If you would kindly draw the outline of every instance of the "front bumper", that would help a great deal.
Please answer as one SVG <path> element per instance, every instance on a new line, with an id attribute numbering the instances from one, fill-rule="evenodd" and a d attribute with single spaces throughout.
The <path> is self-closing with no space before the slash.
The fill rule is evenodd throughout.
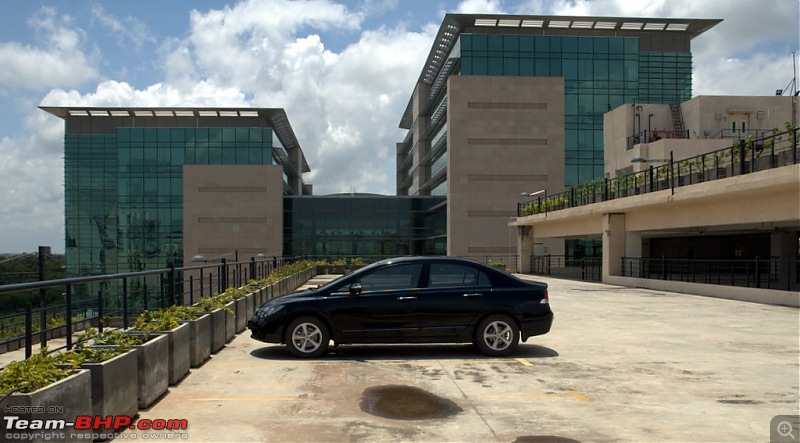
<path id="1" fill-rule="evenodd" d="M 279 344 L 283 342 L 283 338 L 282 336 L 279 322 L 268 321 L 265 319 L 258 319 L 254 318 L 248 321 L 247 326 L 251 331 L 251 338 L 260 341 L 268 343 L 275 343 Z"/>

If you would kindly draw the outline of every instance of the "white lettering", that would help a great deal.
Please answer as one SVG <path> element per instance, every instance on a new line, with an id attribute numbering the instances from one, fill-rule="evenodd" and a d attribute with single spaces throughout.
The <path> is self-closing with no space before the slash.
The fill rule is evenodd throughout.
<path id="1" fill-rule="evenodd" d="M 47 420 L 36 419 L 32 420 L 25 420 L 21 419 L 17 416 L 4 416 L 6 430 L 38 430 L 45 429 L 62 430 L 66 428 L 66 424 L 65 420 L 59 420 L 55 419 Z"/>

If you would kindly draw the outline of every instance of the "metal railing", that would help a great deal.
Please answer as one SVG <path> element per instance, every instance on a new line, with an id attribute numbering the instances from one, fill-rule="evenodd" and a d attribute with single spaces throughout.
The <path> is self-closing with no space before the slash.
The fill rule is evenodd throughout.
<path id="1" fill-rule="evenodd" d="M 517 216 L 521 217 L 544 213 L 637 195 L 666 190 L 673 190 L 679 187 L 797 164 L 800 160 L 797 141 L 798 130 L 794 129 L 760 139 L 738 141 L 728 148 L 721 149 L 685 159 L 670 161 L 661 166 L 653 166 L 643 171 L 610 179 L 599 179 L 569 188 L 565 191 L 554 195 L 543 195 L 536 199 L 518 203 Z"/>
<path id="2" fill-rule="evenodd" d="M 6 285 L 0 286 L 0 300 L 4 294 L 30 292 L 50 288 L 63 288 L 63 303 L 33 307 L 29 302 L 24 311 L 7 314 L 0 316 L 0 345 L 9 351 L 24 341 L 26 359 L 32 354 L 32 347 L 36 342 L 43 348 L 52 338 L 65 337 L 66 345 L 51 350 L 72 349 L 72 333 L 94 326 L 101 332 L 105 326 L 128 328 L 142 311 L 164 308 L 174 305 L 190 305 L 200 298 L 224 292 L 227 288 L 244 286 L 247 281 L 265 278 L 275 269 L 295 260 L 295 258 L 277 257 L 251 257 L 249 261 L 229 262 L 222 258 L 219 262 L 186 267 L 170 267 L 148 271 L 79 277 Z"/>
<path id="3" fill-rule="evenodd" d="M 651 143 L 663 139 L 690 139 L 688 131 L 683 131 L 653 130 L 644 130 L 627 138 L 626 150 L 631 150 L 635 145 L 645 143 Z"/>
<path id="4" fill-rule="evenodd" d="M 602 281 L 602 257 L 591 257 L 573 258 L 562 255 L 533 255 L 531 258 L 531 273 L 537 275 L 554 276 L 564 278 L 585 280 L 586 281 Z"/>
<path id="5" fill-rule="evenodd" d="M 458 256 L 461 258 L 467 259 L 494 267 L 498 269 L 513 272 L 518 272 L 519 269 L 518 264 L 518 258 L 516 254 L 506 255 L 499 255 L 468 255 Z"/>
<path id="6" fill-rule="evenodd" d="M 663 257 L 659 258 L 642 258 L 622 257 L 622 276 L 630 277 L 732 286 L 760 288 L 792 291 L 800 289 L 800 269 L 797 258 L 783 259 L 773 257 L 746 259 L 677 259 Z"/>

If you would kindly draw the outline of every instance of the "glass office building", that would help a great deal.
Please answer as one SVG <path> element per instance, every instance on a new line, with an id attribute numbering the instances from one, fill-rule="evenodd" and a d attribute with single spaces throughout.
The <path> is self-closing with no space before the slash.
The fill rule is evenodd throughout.
<path id="1" fill-rule="evenodd" d="M 470 34 L 462 34 L 453 52 L 460 51 L 460 68 L 457 75 L 479 75 L 563 77 L 565 88 L 564 102 L 565 142 L 565 186 L 580 184 L 603 176 L 603 113 L 626 103 L 681 103 L 691 98 L 691 52 L 640 51 L 639 38 L 630 37 Z"/>
<path id="2" fill-rule="evenodd" d="M 359 194 L 342 194 L 327 196 L 293 196 L 284 198 L 284 254 L 294 256 L 383 258 L 404 255 L 444 255 L 446 246 L 444 197 L 395 197 Z"/>
<path id="3" fill-rule="evenodd" d="M 451 208 L 448 213 L 448 238 L 461 231 L 467 233 L 447 248 L 451 255 L 471 255 L 477 251 L 512 252 L 505 233 L 520 193 L 541 190 L 555 195 L 566 187 L 604 177 L 603 115 L 616 107 L 641 103 L 678 104 L 692 98 L 691 40 L 721 21 L 709 19 L 584 17 L 446 14 L 399 126 L 408 131 L 404 140 L 397 144 L 397 195 L 445 195 Z M 475 193 L 479 181 L 482 188 L 493 187 L 497 198 L 468 201 L 467 194 Z M 580 247 L 571 244 L 566 250 L 582 252 L 597 249 L 596 240 Z M 483 230 L 497 233 L 492 240 L 474 234 Z M 681 131 L 680 116 L 675 117 L 675 128 L 652 128 Z M 643 131 L 641 120 L 648 118 L 640 116 L 637 131 Z M 493 158 L 506 155 L 506 164 Z"/>
<path id="4" fill-rule="evenodd" d="M 183 260 L 183 165 L 283 165 L 284 195 L 304 193 L 305 186 L 296 166 L 290 161 L 291 151 L 299 149 L 282 110 L 264 109 L 230 110 L 202 109 L 152 109 L 48 108 L 42 108 L 66 121 L 64 156 L 65 176 L 65 245 L 68 275 L 110 274 L 164 268 L 171 262 L 179 266 Z"/>

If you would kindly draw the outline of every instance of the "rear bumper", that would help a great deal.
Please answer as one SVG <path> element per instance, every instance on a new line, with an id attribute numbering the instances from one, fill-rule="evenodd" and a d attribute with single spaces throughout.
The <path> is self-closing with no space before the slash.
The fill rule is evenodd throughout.
<path id="1" fill-rule="evenodd" d="M 552 312 L 548 312 L 546 315 L 533 319 L 528 319 L 523 321 L 521 338 L 523 342 L 532 336 L 542 335 L 547 333 L 550 331 L 554 317 Z"/>

